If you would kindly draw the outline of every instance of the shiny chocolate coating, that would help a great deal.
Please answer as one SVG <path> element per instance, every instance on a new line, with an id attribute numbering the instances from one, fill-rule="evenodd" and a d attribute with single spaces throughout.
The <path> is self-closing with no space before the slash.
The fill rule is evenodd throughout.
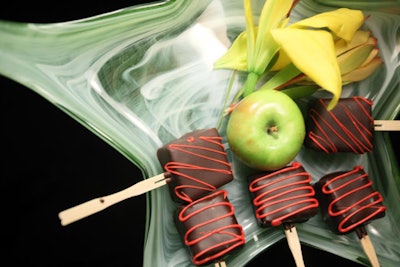
<path id="1" fill-rule="evenodd" d="M 187 249 L 194 265 L 204 265 L 222 260 L 223 256 L 234 250 L 241 248 L 245 243 L 244 232 L 241 226 L 237 221 L 234 212 L 234 208 L 227 198 L 227 191 L 222 190 L 218 190 L 195 201 L 187 205 L 182 205 L 178 207 L 174 215 L 174 220 L 182 241 Z"/>
<path id="2" fill-rule="evenodd" d="M 353 97 L 339 99 L 338 104 L 330 111 L 327 110 L 327 106 L 331 99 L 319 99 L 314 102 L 308 111 L 306 119 L 306 136 L 304 142 L 305 146 L 314 150 L 327 153 L 346 152 L 350 152 L 358 154 L 369 152 L 373 149 L 372 139 L 374 130 L 374 121 L 371 114 L 372 101 L 363 97 L 355 96 Z"/>
<path id="3" fill-rule="evenodd" d="M 158 149 L 157 156 L 166 173 L 166 177 L 170 178 L 168 185 L 171 196 L 174 201 L 182 203 L 183 202 L 189 203 L 215 190 L 221 186 L 233 180 L 232 170 L 222 143 L 222 138 L 215 128 L 197 130 L 188 133 Z"/>
<path id="4" fill-rule="evenodd" d="M 252 199 L 255 215 L 261 227 L 273 226 L 274 227 L 284 224 L 290 224 L 296 222 L 304 222 L 316 214 L 318 210 L 318 200 L 314 197 L 315 193 L 313 188 L 310 184 L 311 180 L 311 176 L 302 166 L 299 162 L 295 162 L 290 165 L 276 171 L 257 174 L 249 177 L 249 189 Z"/>
<path id="5" fill-rule="evenodd" d="M 379 192 L 372 187 L 372 183 L 362 166 L 355 166 L 351 171 L 342 171 L 328 174 L 322 177 L 314 186 L 316 191 L 316 195 L 319 201 L 324 221 L 326 221 L 334 233 L 344 234 L 356 229 L 358 227 L 367 224 L 371 221 L 385 216 L 385 212 L 386 208 L 383 204 L 383 198 Z"/>

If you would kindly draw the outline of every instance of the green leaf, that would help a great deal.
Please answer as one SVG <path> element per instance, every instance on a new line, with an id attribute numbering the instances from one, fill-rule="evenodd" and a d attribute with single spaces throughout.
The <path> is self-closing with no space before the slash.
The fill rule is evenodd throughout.
<path id="1" fill-rule="evenodd" d="M 285 67 L 279 71 L 258 89 L 260 90 L 264 90 L 275 89 L 286 83 L 297 76 L 302 73 L 294 64 L 290 64 Z"/>
<path id="2" fill-rule="evenodd" d="M 294 87 L 286 88 L 280 91 L 284 93 L 293 99 L 296 99 L 309 96 L 318 91 L 319 87 L 315 85 L 306 85 L 302 86 L 298 86 Z"/>

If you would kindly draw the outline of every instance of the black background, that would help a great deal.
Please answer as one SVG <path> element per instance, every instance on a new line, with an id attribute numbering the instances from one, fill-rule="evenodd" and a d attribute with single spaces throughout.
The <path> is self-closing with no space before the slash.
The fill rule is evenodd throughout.
<path id="1" fill-rule="evenodd" d="M 0 76 L 1 124 L 2 143 L 1 178 L 1 245 L 1 261 L 11 263 L 16 266 L 24 265 L 61 266 L 74 264 L 78 266 L 142 266 L 145 214 L 145 195 L 139 196 L 120 203 L 108 209 L 65 227 L 61 226 L 57 217 L 58 212 L 93 198 L 113 193 L 125 188 L 142 179 L 141 174 L 134 165 L 99 138 L 54 106 L 32 91 L 10 80 Z M 143 1 L 111 1 L 84 1 L 84 6 L 61 1 L 31 1 L 27 3 L 11 2 L 0 8 L 0 19 L 28 22 L 60 22 L 83 18 L 127 7 Z M 266 251 L 248 266 L 268 266 L 268 263 L 279 262 L 281 266 L 296 266 L 284 239 Z M 303 253 L 306 266 L 320 266 L 326 263 L 343 266 L 362 266 L 328 253 L 303 245 Z M 392 133 L 393 140 L 398 148 L 398 133 Z"/>

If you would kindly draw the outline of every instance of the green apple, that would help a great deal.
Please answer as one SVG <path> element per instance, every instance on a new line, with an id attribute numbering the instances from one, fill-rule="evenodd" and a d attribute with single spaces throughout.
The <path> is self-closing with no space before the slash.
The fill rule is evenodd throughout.
<path id="1" fill-rule="evenodd" d="M 272 90 L 260 90 L 253 93 L 244 98 L 234 109 L 230 115 L 227 126 L 227 138 L 231 151 L 242 161 L 250 167 L 262 170 L 275 170 L 283 167 L 293 160 L 301 148 L 305 137 L 305 125 L 302 113 L 298 106 L 293 99 L 288 96 L 283 92 Z"/>

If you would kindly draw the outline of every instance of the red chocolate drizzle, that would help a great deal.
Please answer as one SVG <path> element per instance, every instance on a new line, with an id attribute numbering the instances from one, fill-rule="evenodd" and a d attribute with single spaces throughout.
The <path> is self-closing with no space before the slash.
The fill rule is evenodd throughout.
<path id="1" fill-rule="evenodd" d="M 321 201 L 325 207 L 324 212 L 330 216 L 325 216 L 325 220 L 330 220 L 331 226 L 335 228 L 334 230 L 340 233 L 347 233 L 355 228 L 365 224 L 370 221 L 384 216 L 386 208 L 382 203 L 383 199 L 380 193 L 372 188 L 372 182 L 361 166 L 356 166 L 353 170 L 346 172 L 340 172 L 324 176 L 317 184 L 316 188 L 318 192 L 320 189 Z"/>
<path id="2" fill-rule="evenodd" d="M 194 188 L 207 191 L 213 191 L 217 189 L 213 184 L 205 182 L 205 181 L 198 177 L 192 176 L 185 173 L 181 170 L 197 170 L 199 175 L 203 171 L 218 173 L 224 173 L 230 175 L 232 174 L 232 171 L 227 169 L 221 168 L 211 168 L 203 166 L 192 164 L 187 164 L 180 162 L 168 162 L 164 167 L 166 171 L 172 174 L 181 176 L 196 182 L 199 186 L 189 185 L 187 184 L 176 186 L 174 190 L 176 195 L 182 199 L 192 203 L 192 199 L 188 198 L 186 194 L 181 194 L 183 188 Z M 218 145 L 222 149 L 220 150 L 215 149 L 194 145 L 172 144 L 168 146 L 170 150 L 176 150 L 191 156 L 205 159 L 208 161 L 217 163 L 225 166 L 230 167 L 228 161 L 223 160 L 219 160 L 212 156 L 215 154 L 220 154 L 226 156 L 226 152 L 224 152 L 224 147 L 221 142 L 223 138 L 217 137 L 199 136 L 198 138 L 205 141 Z M 195 150 L 200 150 L 210 152 L 204 154 L 195 152 Z M 188 141 L 192 142 L 191 139 L 196 139 L 193 137 L 189 137 Z M 193 162 L 197 162 L 194 159 Z"/>
<path id="3" fill-rule="evenodd" d="M 271 226 L 278 226 L 284 223 L 288 223 L 298 221 L 304 221 L 317 214 L 318 200 L 314 198 L 315 192 L 312 186 L 310 185 L 311 177 L 298 162 L 294 162 L 291 166 L 283 168 L 277 171 L 270 173 L 258 175 L 252 179 L 249 185 L 249 189 L 253 196 L 253 204 L 255 208 L 255 213 L 257 218 L 262 225 L 265 225 L 269 222 Z"/>
<path id="4" fill-rule="evenodd" d="M 362 154 L 371 151 L 373 146 L 371 140 L 373 133 L 373 120 L 371 112 L 372 101 L 363 97 L 355 96 L 351 98 L 340 99 L 336 107 L 332 111 L 327 111 L 327 99 L 319 99 L 314 107 L 309 110 L 308 117 L 307 135 L 305 142 L 307 146 L 319 151 L 323 151 L 327 153 L 344 152 L 352 152 L 358 154 Z"/>
<path id="5" fill-rule="evenodd" d="M 172 195 L 175 200 L 179 199 L 189 203 L 215 190 L 233 179 L 231 166 L 227 159 L 222 142 L 222 137 L 219 136 L 216 129 L 199 130 L 189 133 L 159 149 L 158 156 L 162 165 L 164 162 L 164 167 L 167 176 L 173 176 L 169 184 Z"/>
<path id="6" fill-rule="evenodd" d="M 192 256 L 192 262 L 196 265 L 203 265 L 219 259 L 228 253 L 245 244 L 244 232 L 241 225 L 237 223 L 234 213 L 234 208 L 227 198 L 228 191 L 220 190 L 214 192 L 178 209 L 177 218 L 178 228 L 183 237 L 183 242 L 190 248 Z"/>

